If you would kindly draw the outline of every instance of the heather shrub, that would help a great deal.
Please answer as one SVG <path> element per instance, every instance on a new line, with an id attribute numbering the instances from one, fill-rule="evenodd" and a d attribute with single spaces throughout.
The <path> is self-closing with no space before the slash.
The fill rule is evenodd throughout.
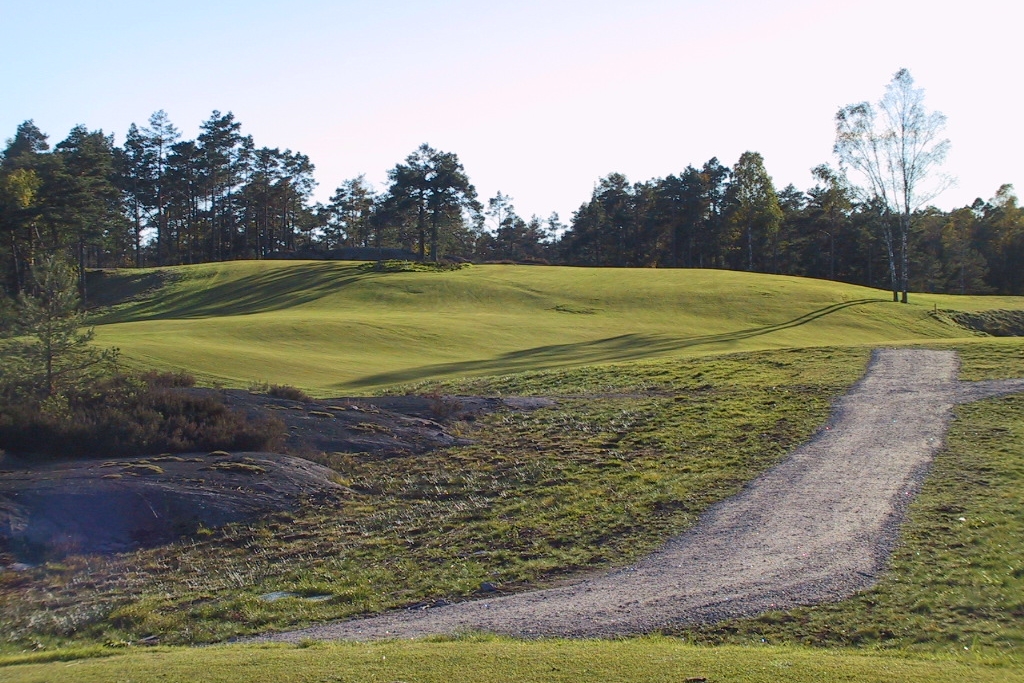
<path id="1" fill-rule="evenodd" d="M 313 400 L 310 396 L 300 389 L 289 385 L 270 385 L 266 393 L 271 397 L 304 402 L 310 402 Z"/>
<path id="2" fill-rule="evenodd" d="M 103 457 L 212 450 L 269 450 L 279 445 L 285 432 L 283 423 L 274 418 L 251 418 L 231 410 L 215 394 L 203 394 L 186 389 L 195 381 L 182 373 L 148 373 L 141 375 L 118 374 L 63 393 L 61 405 L 55 408 L 29 402 L 0 400 L 0 448 L 11 452 L 45 458 Z"/>

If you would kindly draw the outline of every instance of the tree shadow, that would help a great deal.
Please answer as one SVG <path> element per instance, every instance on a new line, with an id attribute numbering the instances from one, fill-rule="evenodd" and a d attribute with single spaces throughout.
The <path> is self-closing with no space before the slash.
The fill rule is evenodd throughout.
<path id="1" fill-rule="evenodd" d="M 830 305 L 784 322 L 723 333 L 682 338 L 665 335 L 630 334 L 576 343 L 550 345 L 509 352 L 491 359 L 435 364 L 370 375 L 351 381 L 339 383 L 338 388 L 357 388 L 414 382 L 441 376 L 500 374 L 557 368 L 567 365 L 579 365 L 633 360 L 663 355 L 671 352 L 703 345 L 726 344 L 801 326 L 850 307 L 878 303 L 889 303 L 887 298 L 865 298 Z"/>
<path id="2" fill-rule="evenodd" d="M 219 283 L 215 281 L 201 289 L 186 289 L 180 292 L 161 290 L 156 296 L 98 316 L 92 320 L 92 324 L 106 324 L 149 320 L 192 319 L 243 315 L 286 309 L 317 300 L 355 282 L 382 275 L 358 265 L 340 266 L 335 262 L 313 262 L 259 273 Z"/>

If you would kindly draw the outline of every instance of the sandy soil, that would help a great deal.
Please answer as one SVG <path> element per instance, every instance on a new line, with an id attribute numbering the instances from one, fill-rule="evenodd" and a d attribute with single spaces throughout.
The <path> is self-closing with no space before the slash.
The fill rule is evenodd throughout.
<path id="1" fill-rule="evenodd" d="M 666 626 L 704 622 L 841 599 L 872 584 L 884 568 L 908 504 L 917 491 L 935 453 L 942 447 L 954 404 L 1024 390 L 1024 381 L 962 383 L 955 380 L 958 362 L 955 352 L 905 349 L 876 351 L 865 376 L 836 405 L 830 421 L 815 437 L 736 496 L 710 509 L 693 528 L 638 564 L 557 588 L 481 599 L 437 607 L 393 612 L 264 637 L 269 640 L 406 638 L 471 631 L 481 631 L 520 636 L 613 637 L 651 632 Z"/>

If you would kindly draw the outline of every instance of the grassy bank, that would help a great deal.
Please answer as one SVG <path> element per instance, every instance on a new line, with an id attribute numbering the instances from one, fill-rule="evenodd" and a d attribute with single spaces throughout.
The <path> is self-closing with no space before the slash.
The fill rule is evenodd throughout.
<path id="1" fill-rule="evenodd" d="M 736 273 L 480 267 L 445 273 L 374 273 L 349 264 L 214 264 L 177 270 L 173 279 L 153 280 L 164 296 L 121 304 L 97 321 L 101 343 L 117 343 L 135 360 L 197 370 L 209 379 L 242 386 L 255 379 L 299 385 L 321 394 L 382 389 L 407 380 L 417 391 L 552 396 L 556 406 L 531 412 L 501 412 L 454 429 L 476 443 L 423 456 L 374 459 L 358 454 L 323 454 L 349 491 L 259 524 L 228 526 L 176 545 L 113 557 L 72 558 L 27 571 L 0 573 L 0 678 L 7 680 L 379 680 L 676 681 L 704 677 L 709 681 L 1022 681 L 1024 566 L 1019 541 L 1024 535 L 1024 398 L 995 399 L 959 408 L 947 444 L 910 513 L 889 571 L 876 587 L 844 602 L 680 631 L 680 639 L 525 643 L 498 639 L 296 647 L 139 648 L 132 644 L 151 636 L 163 645 L 201 643 L 441 599 L 469 599 L 485 580 L 508 592 L 547 585 L 574 573 L 628 563 L 694 523 L 699 513 L 778 461 L 825 422 L 831 401 L 862 374 L 871 345 L 913 343 L 959 348 L 964 380 L 1024 377 L 1024 348 L 1019 341 L 972 338 L 931 313 L 936 309 L 1020 308 L 1020 299 L 916 296 L 910 307 L 870 300 L 879 293 L 834 283 Z M 271 602 L 260 597 L 276 590 L 295 596 Z"/>
<path id="2" fill-rule="evenodd" d="M 629 562 L 695 521 L 697 513 L 785 455 L 825 420 L 829 397 L 842 392 L 864 369 L 866 350 L 773 351 L 688 362 L 656 361 L 473 381 L 465 388 L 482 391 L 547 393 L 559 397 L 557 407 L 530 413 L 501 413 L 467 429 L 478 443 L 430 457 L 368 461 L 348 454 L 333 457 L 355 494 L 258 525 L 234 527 L 185 544 L 108 559 L 81 559 L 5 577 L 3 631 L 14 636 L 5 648 L 11 653 L 36 642 L 45 649 L 89 642 L 118 644 L 157 634 L 164 642 L 206 642 L 245 632 L 271 630 L 429 600 L 470 597 L 483 580 L 512 591 L 542 585 L 573 571 Z M 912 509 L 889 572 L 875 588 L 844 602 L 678 632 L 699 643 L 783 643 L 964 653 L 979 650 L 1015 661 L 1023 643 L 1020 595 L 1024 595 L 1019 539 L 1024 533 L 1022 485 L 1024 398 L 1010 397 L 960 407 L 945 449 Z M 1024 373 L 1020 346 L 996 343 L 965 346 L 963 375 L 978 379 Z M 265 603 L 258 596 L 276 590 L 335 597 L 320 603 L 295 598 Z"/>

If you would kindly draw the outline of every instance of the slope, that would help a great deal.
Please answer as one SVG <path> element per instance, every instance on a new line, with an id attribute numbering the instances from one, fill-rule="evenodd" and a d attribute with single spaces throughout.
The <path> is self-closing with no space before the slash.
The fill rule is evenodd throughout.
<path id="1" fill-rule="evenodd" d="M 657 357 L 813 346 L 886 344 L 968 336 L 963 329 L 933 314 L 936 308 L 967 310 L 1024 308 L 1021 298 L 915 296 L 911 305 L 893 305 L 885 291 L 804 278 L 709 270 L 602 269 L 489 265 L 439 272 L 380 272 L 370 265 L 339 262 L 238 262 L 171 268 L 160 271 L 120 271 L 103 277 L 96 290 L 102 300 L 116 301 L 141 281 L 160 283 L 141 296 L 106 310 L 95 319 L 98 343 L 119 347 L 130 361 L 152 366 L 189 369 L 205 381 L 240 387 L 255 381 L 295 384 L 320 395 L 370 391 L 397 384 L 443 378 L 492 375 Z"/>

